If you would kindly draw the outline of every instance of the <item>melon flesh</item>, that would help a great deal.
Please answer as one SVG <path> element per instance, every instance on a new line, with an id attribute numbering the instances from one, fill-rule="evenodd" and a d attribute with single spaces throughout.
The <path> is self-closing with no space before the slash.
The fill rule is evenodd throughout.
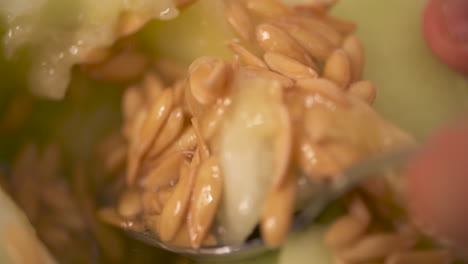
<path id="1" fill-rule="evenodd" d="M 254 73 L 241 71 L 234 85 L 233 90 L 232 104 L 224 120 L 214 147 L 215 151 L 219 157 L 224 179 L 223 196 L 217 216 L 217 233 L 222 244 L 235 245 L 242 244 L 258 224 L 264 200 L 273 180 L 274 148 L 277 132 L 281 125 L 277 114 L 278 98 L 270 93 L 270 89 L 280 89 L 280 84 L 274 81 L 256 77 Z"/>
<path id="2" fill-rule="evenodd" d="M 51 256 L 44 245 L 41 243 L 36 235 L 35 231 L 24 214 L 4 192 L 2 188 L 0 188 L 0 206 L 1 210 L 0 219 L 0 263 L 5 264 L 32 263 L 55 264 L 56 262 Z"/>
<path id="3" fill-rule="evenodd" d="M 0 1 L 0 28 L 6 29 L 2 41 L 2 48 L 7 58 L 12 58 L 18 50 L 25 48 L 30 57 L 31 61 L 29 72 L 29 86 L 34 93 L 41 96 L 54 99 L 63 99 L 71 77 L 71 67 L 81 61 L 89 52 L 95 48 L 110 46 L 117 39 L 116 28 L 119 17 L 124 12 L 134 12 L 148 18 L 171 19 L 178 15 L 179 11 L 175 7 L 171 0 L 101 0 L 97 1 L 91 0 L 70 1 L 56 0 L 15 0 L 13 1 Z"/>

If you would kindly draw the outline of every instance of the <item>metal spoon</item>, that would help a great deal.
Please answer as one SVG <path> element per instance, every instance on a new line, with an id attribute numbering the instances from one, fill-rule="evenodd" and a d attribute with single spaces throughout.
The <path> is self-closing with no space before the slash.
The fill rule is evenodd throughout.
<path id="1" fill-rule="evenodd" d="M 397 165 L 401 164 L 409 159 L 411 155 L 415 153 L 416 147 L 408 147 L 403 149 L 382 154 L 371 158 L 344 171 L 332 180 L 324 184 L 318 188 L 318 192 L 314 194 L 314 198 L 310 201 L 306 205 L 293 220 L 291 231 L 297 231 L 311 224 L 330 203 L 345 194 L 365 180 L 373 176 L 380 176 L 383 169 L 393 168 Z M 203 247 L 198 249 L 173 247 L 167 245 L 163 242 L 152 232 L 148 230 L 141 232 L 130 230 L 126 230 L 128 235 L 147 244 L 179 254 L 185 255 L 195 260 L 210 261 L 227 261 L 243 259 L 254 257 L 269 251 L 260 237 L 246 241 L 244 244 L 235 246 L 224 245 L 224 246 Z"/>

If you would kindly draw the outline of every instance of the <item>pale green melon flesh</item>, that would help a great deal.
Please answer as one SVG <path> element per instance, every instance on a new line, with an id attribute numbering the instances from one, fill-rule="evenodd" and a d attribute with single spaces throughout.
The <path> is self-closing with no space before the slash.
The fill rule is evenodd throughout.
<path id="1" fill-rule="evenodd" d="M 37 263 L 50 264 L 55 264 L 56 262 L 47 251 L 45 247 L 40 243 L 35 233 L 35 231 L 24 214 L 4 192 L 0 186 L 0 206 L 1 210 L 0 217 L 0 263 L 5 264 L 16 264 L 19 259 L 17 258 L 21 255 L 20 251 L 26 254 L 32 250 L 37 250 L 39 258 Z M 12 239 L 7 237 L 7 229 L 20 228 L 25 231 L 22 235 L 22 241 L 28 244 L 10 244 L 6 245 L 5 239 L 10 242 Z M 37 245 L 36 249 L 24 248 L 31 245 Z"/>
<path id="2" fill-rule="evenodd" d="M 92 49 L 109 46 L 117 39 L 117 27 L 120 16 L 123 12 L 135 12 L 149 18 L 170 19 L 177 16 L 178 12 L 172 0 L 160 0 L 156 1 L 140 0 L 102 0 L 98 1 L 90 0 L 73 1 L 53 0 L 11 0 L 0 2 L 0 29 L 5 28 L 5 33 L 2 37 L 1 46 L 6 58 L 12 58 L 19 49 L 26 48 L 31 60 L 29 72 L 29 87 L 36 94 L 44 97 L 56 99 L 63 99 L 71 77 L 71 69 L 73 65 L 79 63 Z"/>

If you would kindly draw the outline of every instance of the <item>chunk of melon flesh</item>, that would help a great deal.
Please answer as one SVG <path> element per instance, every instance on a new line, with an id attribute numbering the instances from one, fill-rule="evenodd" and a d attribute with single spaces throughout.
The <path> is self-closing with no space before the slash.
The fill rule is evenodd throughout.
<path id="1" fill-rule="evenodd" d="M 4 192 L 0 187 L 0 206 L 1 210 L 0 219 L 0 263 L 5 264 L 32 263 L 51 264 L 55 264 L 56 262 L 51 256 L 44 245 L 40 242 L 35 233 L 35 231 L 24 214 Z"/>
<path id="2" fill-rule="evenodd" d="M 364 72 L 364 78 L 373 81 L 377 88 L 377 98 L 374 106 L 384 117 L 419 138 L 424 138 L 435 128 L 443 124 L 468 105 L 468 79 L 454 72 L 437 60 L 432 54 L 425 43 L 422 33 L 421 26 L 423 9 L 427 1 L 420 0 L 416 1 L 400 0 L 387 1 L 383 2 L 371 0 L 340 0 L 332 12 L 338 16 L 356 22 L 358 26 L 357 34 L 363 43 L 366 55 L 366 64 Z M 394 15 L 398 13 L 398 19 Z"/>
<path id="3" fill-rule="evenodd" d="M 263 203 L 266 194 L 269 190 L 273 180 L 274 148 L 274 143 L 281 125 L 278 112 L 278 105 L 279 99 L 272 90 L 280 88 L 279 83 L 271 80 L 256 77 L 254 73 L 241 71 L 237 76 L 233 88 L 232 105 L 227 113 L 213 147 L 215 153 L 219 157 L 224 179 L 223 194 L 219 210 L 217 214 L 217 234 L 222 244 L 237 245 L 243 243 L 255 228 L 259 221 Z"/>
<path id="4" fill-rule="evenodd" d="M 15 0 L 13 1 L 0 1 L 0 21 L 6 32 L 2 40 L 2 50 L 9 59 L 21 48 L 25 48 L 30 55 L 31 63 L 29 71 L 29 85 L 33 92 L 41 96 L 56 99 L 63 99 L 71 77 L 71 69 L 74 64 L 78 63 L 93 49 L 111 45 L 117 38 L 116 30 L 120 15 L 124 12 L 135 12 L 147 18 L 169 19 L 177 16 L 178 12 L 172 0 L 160 0 L 156 1 L 148 0 L 102 0 L 98 1 L 90 0 L 71 1 L 55 0 Z"/>

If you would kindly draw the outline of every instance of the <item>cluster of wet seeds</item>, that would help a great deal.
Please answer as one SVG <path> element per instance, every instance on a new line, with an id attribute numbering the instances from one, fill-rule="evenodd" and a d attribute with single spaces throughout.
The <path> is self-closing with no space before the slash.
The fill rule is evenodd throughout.
<path id="1" fill-rule="evenodd" d="M 18 205 L 22 208 L 29 220 L 36 228 L 39 237 L 51 251 L 58 260 L 68 263 L 91 263 L 95 257 L 94 254 L 93 243 L 90 243 L 92 235 L 89 222 L 93 217 L 88 214 L 83 215 L 82 205 L 92 197 L 88 197 L 83 200 L 79 200 L 73 195 L 72 187 L 62 174 L 63 169 L 62 156 L 58 146 L 54 144 L 49 145 L 40 150 L 37 145 L 29 143 L 17 155 L 9 173 L 3 177 L 2 187 L 12 195 Z M 85 191 L 80 183 L 77 187 L 81 193 Z M 31 253 L 36 249 L 30 248 Z M 85 178 L 76 178 L 80 181 Z M 29 256 L 27 251 L 24 255 Z"/>
<path id="2" fill-rule="evenodd" d="M 211 57 L 202 57 L 193 62 L 184 76 L 184 69 L 177 70 L 178 75 L 172 75 L 170 85 L 165 81 L 164 70 L 147 72 L 140 83 L 129 86 L 124 93 L 122 105 L 124 122 L 121 133 L 124 137 L 110 149 L 105 163 L 111 172 L 126 163 L 125 181 L 126 187 L 115 210 L 105 209 L 101 211 L 103 220 L 121 226 L 138 230 L 149 228 L 167 244 L 180 247 L 198 247 L 216 245 L 216 240 L 212 228 L 222 192 L 223 177 L 218 158 L 212 152 L 210 146 L 225 113 L 231 104 L 230 89 L 237 78 L 245 73 L 280 83 L 281 90 L 277 92 L 281 102 L 279 112 L 283 114 L 279 150 L 276 156 L 275 183 L 265 200 L 260 224 L 262 236 L 270 247 L 278 247 L 283 243 L 290 226 L 297 194 L 296 186 L 297 176 L 287 171 L 292 166 L 300 168 L 311 182 L 316 183 L 328 179 L 363 158 L 364 154 L 349 142 L 333 141 L 327 130 L 327 118 L 320 115 L 320 109 L 307 109 L 307 98 L 314 97 L 330 101 L 336 107 L 352 107 L 351 96 L 372 105 L 377 92 L 372 82 L 360 79 L 364 65 L 364 52 L 361 43 L 353 33 L 356 27 L 353 23 L 335 18 L 326 12 L 331 5 L 312 5 L 290 8 L 276 0 L 224 0 L 226 19 L 240 38 L 226 43 L 235 55 L 232 61 Z M 423 238 L 407 219 L 396 218 L 386 211 L 384 200 L 390 191 L 385 182 L 373 182 L 361 189 L 374 199 L 357 194 L 347 201 L 348 213 L 333 221 L 325 236 L 325 242 L 334 252 L 336 263 L 449 263 L 453 257 L 445 249 L 420 248 Z M 382 214 L 389 219 L 382 225 Z"/>
<path id="3" fill-rule="evenodd" d="M 352 107 L 351 96 L 372 105 L 376 95 L 375 86 L 369 81 L 360 79 L 364 65 L 363 46 L 353 33 L 356 25 L 329 15 L 326 10 L 333 4 L 300 6 L 291 8 L 276 0 L 224 0 L 226 18 L 239 38 L 226 44 L 235 55 L 232 61 L 211 57 L 202 57 L 193 62 L 187 71 L 167 61 L 159 61 L 152 70 L 147 58 L 135 51 L 131 45 L 121 48 L 117 54 L 106 49 L 98 50 L 83 63 L 85 71 L 96 78 L 115 81 L 125 81 L 143 75 L 141 82 L 131 85 L 125 90 L 122 101 L 123 123 L 121 131 L 104 142 L 100 154 L 106 174 L 124 175 L 116 180 L 114 188 L 122 191 L 116 208 L 104 208 L 98 212 L 98 218 L 107 223 L 136 230 L 150 229 L 169 245 L 196 248 L 218 244 L 212 228 L 221 197 L 223 177 L 219 160 L 209 148 L 231 103 L 230 89 L 237 78 L 245 73 L 279 83 L 281 89 L 275 92 L 281 103 L 278 107 L 283 126 L 276 156 L 275 183 L 266 198 L 260 224 L 262 236 L 270 247 L 279 247 L 285 239 L 293 216 L 297 193 L 296 186 L 297 176 L 289 172 L 289 167 L 298 167 L 311 183 L 326 180 L 363 158 L 364 153 L 348 142 L 336 141 L 328 134 L 326 117 L 321 116 L 320 108 L 308 109 L 307 100 L 313 97 L 331 102 L 334 107 Z M 450 263 L 453 257 L 446 250 L 435 247 L 421 247 L 422 236 L 407 219 L 393 216 L 386 201 L 390 188 L 383 182 L 372 182 L 344 199 L 348 207 L 347 213 L 332 222 L 324 238 L 326 245 L 332 249 L 336 264 L 373 263 L 397 264 L 416 263 Z M 32 145 L 16 162 L 11 183 L 5 183 L 36 226 L 49 246 L 59 248 L 71 237 L 58 231 L 71 230 L 78 235 L 87 224 L 86 218 L 76 214 L 78 208 L 60 179 L 45 176 L 57 174 L 58 167 L 50 165 L 41 165 L 54 172 L 44 172 L 42 184 L 55 186 L 41 188 L 41 198 L 31 197 L 34 186 L 24 186 L 34 181 L 26 179 L 32 172 L 20 172 L 26 168 L 34 170 L 30 165 L 20 165 L 32 156 L 44 160 L 35 164 L 51 164 L 57 157 L 55 147 L 48 148 L 40 158 Z M 41 226 L 37 216 L 42 204 L 54 211 L 68 212 L 66 217 L 53 218 L 65 223 L 46 222 L 48 226 Z M 145 19 L 130 15 L 123 20 L 120 31 L 123 38 L 135 32 L 146 23 Z M 61 229 L 60 225 L 71 225 Z"/>

